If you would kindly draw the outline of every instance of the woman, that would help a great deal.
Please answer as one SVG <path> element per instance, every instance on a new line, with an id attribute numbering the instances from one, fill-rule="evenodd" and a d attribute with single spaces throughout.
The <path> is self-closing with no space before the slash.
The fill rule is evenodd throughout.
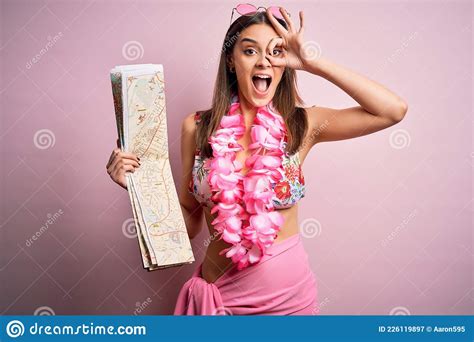
<path id="1" fill-rule="evenodd" d="M 254 315 L 306 315 L 319 313 L 316 278 L 310 268 L 298 229 L 297 202 L 304 197 L 305 189 L 301 166 L 312 147 L 321 142 L 348 139 L 376 132 L 400 122 L 407 111 L 407 105 L 402 99 L 379 84 L 321 57 L 315 57 L 305 49 L 303 15 L 300 11 L 300 27 L 298 31 L 285 9 L 272 7 L 264 11 L 248 10 L 248 5 L 240 5 L 235 8 L 242 15 L 230 25 L 224 40 L 211 109 L 189 115 L 183 120 L 181 143 L 183 174 L 179 196 L 189 235 L 191 239 L 199 234 L 204 213 L 210 236 L 205 258 L 181 289 L 174 313 L 178 315 Z M 359 106 L 342 109 L 315 107 L 304 108 L 297 92 L 295 70 L 302 70 L 324 78 L 339 87 L 358 102 Z M 125 188 L 125 172 L 133 172 L 140 164 L 135 156 L 115 149 L 106 167 L 112 179 Z"/>

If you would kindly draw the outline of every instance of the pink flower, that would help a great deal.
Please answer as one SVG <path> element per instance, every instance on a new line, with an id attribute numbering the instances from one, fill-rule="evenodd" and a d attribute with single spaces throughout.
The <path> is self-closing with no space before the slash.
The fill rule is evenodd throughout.
<path id="1" fill-rule="evenodd" d="M 240 130 L 244 124 L 244 119 L 242 115 L 226 115 L 222 117 L 221 125 L 219 125 L 223 128 L 231 128 L 235 130 Z"/>
<path id="2" fill-rule="evenodd" d="M 243 246 L 241 242 L 237 242 L 239 243 L 235 243 L 232 247 L 223 250 L 218 254 L 221 255 L 225 253 L 225 254 L 227 258 L 232 258 L 232 261 L 235 263 L 239 262 L 245 255 L 247 252 L 247 248 Z"/>
<path id="3" fill-rule="evenodd" d="M 223 203 L 221 202 L 214 206 L 211 210 L 211 214 L 216 214 L 214 213 L 218 212 L 218 216 L 212 221 L 212 224 L 220 223 L 221 222 L 232 216 L 236 216 L 240 215 L 244 213 L 244 211 L 241 205 L 237 203 L 229 204 Z"/>
<path id="4" fill-rule="evenodd" d="M 210 164 L 211 171 L 209 172 L 208 179 L 209 184 L 211 188 L 213 187 L 218 188 L 222 190 L 228 190 L 232 191 L 239 190 L 236 187 L 241 179 L 242 179 L 242 175 L 236 172 L 236 166 L 234 162 L 229 158 L 223 157 L 218 158 L 214 158 Z M 237 170 L 240 166 L 240 164 L 237 164 Z"/>
<path id="5" fill-rule="evenodd" d="M 239 270 L 260 261 L 265 254 L 266 249 L 270 247 L 284 222 L 283 216 L 274 210 L 272 199 L 274 194 L 272 187 L 272 182 L 276 182 L 282 178 L 282 157 L 284 153 L 283 148 L 286 137 L 284 121 L 279 113 L 274 113 L 271 103 L 258 109 L 251 131 L 252 143 L 248 146 L 252 153 L 245 163 L 249 170 L 245 176 L 240 173 L 242 166 L 240 162 L 236 160 L 236 153 L 244 148 L 237 142 L 245 132 L 245 120 L 239 111 L 240 103 L 236 100 L 231 105 L 228 112 L 222 119 L 217 130 L 209 139 L 213 152 L 213 159 L 209 166 L 208 183 L 213 193 L 211 198 L 216 204 L 210 212 L 217 215 L 212 222 L 215 228 L 221 235 L 221 238 L 232 246 L 223 250 L 219 254 L 224 254 L 234 262 Z M 235 95 L 232 99 L 238 99 Z"/>
<path id="6" fill-rule="evenodd" d="M 269 149 L 275 149 L 279 148 L 280 140 L 271 135 L 269 131 L 263 126 L 256 125 L 252 127 L 251 131 L 251 135 L 253 143 L 249 145 L 250 149 L 262 148 Z"/>
<path id="7" fill-rule="evenodd" d="M 285 131 L 283 118 L 279 115 L 272 114 L 268 112 L 259 112 L 256 117 L 256 123 L 263 126 L 265 129 L 269 130 L 269 133 L 277 139 L 280 140 Z"/>
<path id="8" fill-rule="evenodd" d="M 279 230 L 280 224 L 283 224 L 283 219 L 280 213 L 274 211 L 270 213 L 263 213 L 251 216 L 249 221 L 250 225 L 244 230 L 243 234 L 246 239 L 250 240 L 254 243 L 258 243 L 268 248 L 273 242 L 275 235 Z M 273 213 L 278 215 L 280 217 L 271 216 Z"/>
<path id="9" fill-rule="evenodd" d="M 246 160 L 246 165 L 254 169 L 274 169 L 280 166 L 282 162 L 282 158 L 277 156 L 265 155 L 261 155 L 255 154 L 257 155 L 253 155 Z"/>
<path id="10" fill-rule="evenodd" d="M 263 255 L 262 251 L 258 245 L 253 245 L 251 249 L 248 252 L 248 262 L 251 264 L 255 263 L 259 261 Z"/>

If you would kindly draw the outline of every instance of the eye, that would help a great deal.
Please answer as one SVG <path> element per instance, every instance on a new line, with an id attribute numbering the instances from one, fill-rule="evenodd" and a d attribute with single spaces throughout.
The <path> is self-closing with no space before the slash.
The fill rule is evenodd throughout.
<path id="1" fill-rule="evenodd" d="M 255 50 L 251 49 L 245 49 L 244 52 L 246 55 L 252 55 L 252 52 L 256 52 Z"/>
<path id="2" fill-rule="evenodd" d="M 282 50 L 278 49 L 274 49 L 273 51 L 273 55 L 276 56 L 280 55 L 282 52 Z"/>

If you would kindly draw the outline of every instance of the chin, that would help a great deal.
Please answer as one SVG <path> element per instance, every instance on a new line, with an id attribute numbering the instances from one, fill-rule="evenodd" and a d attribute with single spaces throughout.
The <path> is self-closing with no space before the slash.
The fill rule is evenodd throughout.
<path id="1" fill-rule="evenodd" d="M 249 102 L 253 105 L 251 106 L 258 107 L 262 107 L 267 105 L 272 99 L 272 97 L 262 99 L 258 99 L 252 98 Z"/>
<path id="2" fill-rule="evenodd" d="M 269 91 L 264 94 L 263 94 L 256 92 L 252 85 L 251 85 L 247 91 L 245 95 L 246 98 L 248 103 L 255 107 L 262 107 L 266 105 L 271 102 L 274 96 L 276 90 L 270 89 L 267 90 Z"/>

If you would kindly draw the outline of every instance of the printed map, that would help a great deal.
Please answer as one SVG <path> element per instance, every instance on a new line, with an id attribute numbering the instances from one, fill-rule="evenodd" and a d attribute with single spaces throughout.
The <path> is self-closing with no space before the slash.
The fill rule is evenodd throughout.
<path id="1" fill-rule="evenodd" d="M 191 263 L 195 261 L 178 198 L 174 181 L 172 175 L 169 159 L 163 69 L 161 65 L 147 64 L 140 65 L 119 66 L 111 70 L 111 76 L 117 127 L 121 144 L 123 150 L 133 153 L 140 157 L 141 166 L 133 173 L 127 172 L 127 182 L 136 230 L 144 267 L 151 270 Z"/>

